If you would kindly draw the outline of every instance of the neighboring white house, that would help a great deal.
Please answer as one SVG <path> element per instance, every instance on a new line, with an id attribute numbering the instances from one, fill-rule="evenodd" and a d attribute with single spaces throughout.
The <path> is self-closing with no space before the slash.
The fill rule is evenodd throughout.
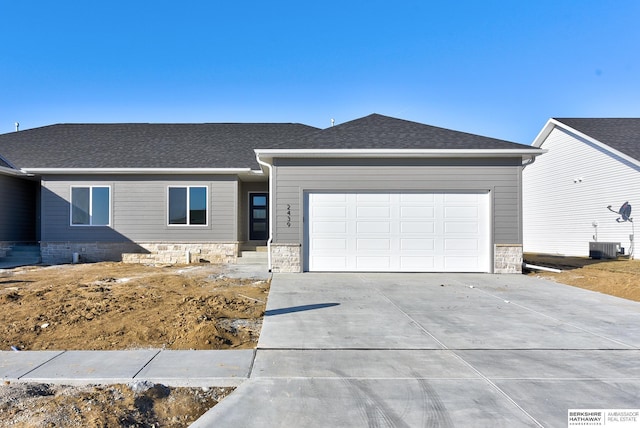
<path id="1" fill-rule="evenodd" d="M 632 206 L 631 219 L 636 215 L 640 220 L 640 119 L 632 118 L 576 118 L 570 119 L 550 119 L 535 140 L 533 146 L 547 150 L 546 154 L 535 159 L 535 162 L 525 167 L 523 173 L 523 243 L 525 252 L 563 255 L 568 256 L 589 256 L 590 242 L 619 242 L 627 255 L 632 249 L 634 222 L 624 220 L 618 212 L 625 202 Z"/>

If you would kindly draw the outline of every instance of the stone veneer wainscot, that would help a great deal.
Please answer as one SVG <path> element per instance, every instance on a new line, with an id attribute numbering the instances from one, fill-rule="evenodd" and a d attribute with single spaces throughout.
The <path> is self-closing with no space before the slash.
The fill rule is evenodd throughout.
<path id="1" fill-rule="evenodd" d="M 516 244 L 496 244 L 494 248 L 494 273 L 498 274 L 509 273 L 522 273 L 523 255 L 523 249 L 522 245 Z"/>
<path id="2" fill-rule="evenodd" d="M 42 262 L 48 264 L 71 263 L 73 258 L 73 253 L 78 253 L 82 262 L 117 261 L 122 261 L 126 263 L 165 263 L 169 264 L 180 263 L 196 263 L 202 261 L 213 263 L 235 263 L 238 255 L 239 242 L 188 242 L 184 243 L 166 242 L 132 242 L 120 243 L 98 242 L 41 242 Z"/>
<path id="3" fill-rule="evenodd" d="M 301 255 L 301 245 L 297 243 L 290 244 L 286 243 L 280 243 L 276 244 L 271 244 L 271 256 L 272 272 L 276 273 L 280 272 L 285 273 L 295 273 L 302 272 Z"/>

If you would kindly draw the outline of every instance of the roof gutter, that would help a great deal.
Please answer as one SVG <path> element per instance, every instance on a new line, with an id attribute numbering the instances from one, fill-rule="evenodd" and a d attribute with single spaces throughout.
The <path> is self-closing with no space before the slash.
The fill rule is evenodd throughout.
<path id="1" fill-rule="evenodd" d="M 22 172 L 29 174 L 82 174 L 117 175 L 126 174 L 131 175 L 166 174 L 247 174 L 253 173 L 251 168 L 22 168 Z"/>
<path id="2" fill-rule="evenodd" d="M 268 267 L 268 271 L 271 272 L 272 270 L 272 265 L 271 246 L 273 239 L 273 218 L 274 220 L 273 211 L 273 181 L 272 177 L 273 165 L 264 161 L 260 159 L 260 154 L 256 152 L 256 159 L 259 165 L 263 166 L 268 169 L 269 191 L 269 195 L 268 199 L 269 207 L 268 219 L 269 229 L 269 236 L 267 242 Z"/>
<path id="3" fill-rule="evenodd" d="M 453 149 L 334 149 L 259 149 L 253 150 L 259 155 L 265 157 L 286 157 L 290 158 L 301 157 L 320 157 L 345 158 L 357 156 L 358 157 L 383 157 L 387 158 L 392 157 L 400 158 L 409 156 L 414 157 L 436 158 L 449 157 L 502 157 L 525 156 L 535 156 L 543 153 L 544 151 L 538 148 L 533 148 L 529 149 L 477 149 L 473 150 Z"/>
<path id="4" fill-rule="evenodd" d="M 24 171 L 13 169 L 14 168 L 2 167 L 0 165 L 0 174 L 13 176 L 26 177 L 32 176 L 32 174 L 30 174 Z"/>

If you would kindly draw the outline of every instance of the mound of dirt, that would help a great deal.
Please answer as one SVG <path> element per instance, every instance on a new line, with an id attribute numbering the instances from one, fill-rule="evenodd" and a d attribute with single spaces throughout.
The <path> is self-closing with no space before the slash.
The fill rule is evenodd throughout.
<path id="1" fill-rule="evenodd" d="M 139 382 L 128 385 L 92 386 L 75 387 L 41 384 L 16 384 L 0 387 L 0 422 L 2 426 L 25 427 L 182 427 L 188 426 L 232 391 L 234 388 L 170 388 L 163 385 Z"/>
<path id="2" fill-rule="evenodd" d="M 257 344 L 269 287 L 269 281 L 250 279 L 235 279 L 226 277 L 221 266 L 210 265 L 168 266 L 162 267 L 116 263 L 97 263 L 95 264 L 24 268 L 4 271 L 0 276 L 0 349 L 39 350 L 119 350 L 136 348 L 207 349 L 252 348 Z"/>

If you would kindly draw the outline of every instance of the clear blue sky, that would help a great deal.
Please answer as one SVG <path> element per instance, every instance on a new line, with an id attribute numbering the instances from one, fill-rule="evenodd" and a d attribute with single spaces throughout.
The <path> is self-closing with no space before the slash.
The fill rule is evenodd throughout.
<path id="1" fill-rule="evenodd" d="M 5 0 L 0 3 L 0 132 L 11 132 L 17 120 L 24 129 L 56 123 L 112 122 L 298 122 L 321 127 L 328 127 L 332 117 L 338 124 L 373 112 L 522 143 L 530 144 L 549 117 L 640 117 L 640 2 L 636 0 L 436 1 L 345 1 L 185 1 L 141 0 L 131 1 Z"/>

